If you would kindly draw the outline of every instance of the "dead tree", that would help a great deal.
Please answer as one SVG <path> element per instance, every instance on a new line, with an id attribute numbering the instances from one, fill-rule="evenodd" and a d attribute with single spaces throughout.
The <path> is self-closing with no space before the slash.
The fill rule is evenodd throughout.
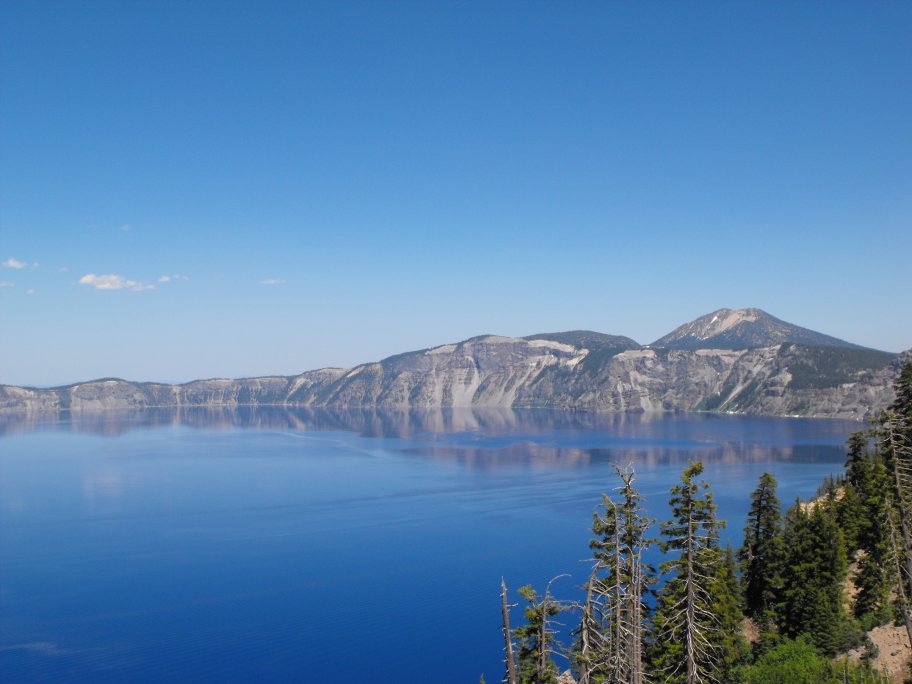
<path id="1" fill-rule="evenodd" d="M 513 650 L 512 635 L 509 617 L 509 611 L 512 606 L 507 603 L 507 588 L 504 580 L 502 577 L 501 588 L 502 626 L 505 644 L 505 653 L 506 671 L 504 679 L 505 684 L 517 684 L 516 668 Z"/>
<path id="2" fill-rule="evenodd" d="M 595 587 L 597 566 L 594 566 L 586 583 L 586 597 L 581 607 L 581 621 L 577 632 L 579 636 L 579 650 L 575 658 L 579 672 L 579 684 L 590 684 L 591 677 L 595 669 L 594 664 L 594 654 L 603 650 L 605 637 L 600 630 L 600 622 L 597 616 L 599 607 L 596 603 Z"/>
<path id="3" fill-rule="evenodd" d="M 897 600 L 905 625 L 910 645 L 912 645 L 912 610 L 910 610 L 910 594 L 907 588 L 907 584 L 912 576 L 908 573 L 908 568 L 903 567 L 903 554 L 892 511 L 888 510 L 886 514 L 886 521 L 890 531 L 891 553 L 894 563 L 894 571 L 896 578 Z"/>
<path id="4" fill-rule="evenodd" d="M 587 596 L 579 632 L 581 638 L 577 659 L 582 684 L 596 678 L 615 684 L 642 684 L 645 678 L 642 660 L 644 625 L 643 599 L 651 574 L 643 571 L 642 554 L 650 541 L 644 536 L 651 521 L 643 515 L 640 495 L 634 487 L 635 476 L 632 467 L 615 467 L 622 482 L 618 504 L 605 494 L 593 521 L 594 539 L 589 543 L 594 553 L 592 572 L 586 586 Z"/>
<path id="5" fill-rule="evenodd" d="M 894 413 L 888 415 L 885 422 L 889 462 L 893 471 L 896 501 L 894 508 L 899 519 L 899 529 L 890 521 L 893 552 L 896 562 L 896 570 L 899 600 L 910 644 L 912 648 L 912 448 L 909 435 L 910 427 L 902 417 Z"/>

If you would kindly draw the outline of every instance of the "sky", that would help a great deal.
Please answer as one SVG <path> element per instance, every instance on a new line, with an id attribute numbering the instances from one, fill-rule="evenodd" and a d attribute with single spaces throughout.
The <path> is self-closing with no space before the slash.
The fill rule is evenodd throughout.
<path id="1" fill-rule="evenodd" d="M 291 374 L 326 366 L 343 367 L 487 333 L 515 336 L 588 328 L 650 343 L 682 323 L 722 307 L 757 307 L 790 322 L 875 348 L 898 351 L 912 346 L 912 2 L 347 2 L 207 1 L 60 2 L 5 0 L 0 5 L 0 383 L 47 387 L 105 376 L 178 383 L 196 378 Z"/>

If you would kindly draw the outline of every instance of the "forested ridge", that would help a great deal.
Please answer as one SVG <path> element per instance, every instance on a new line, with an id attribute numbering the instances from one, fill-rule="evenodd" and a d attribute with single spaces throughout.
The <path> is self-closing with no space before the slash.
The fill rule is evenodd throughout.
<path id="1" fill-rule="evenodd" d="M 710 484 L 703 479 L 703 463 L 691 461 L 669 494 L 670 516 L 657 524 L 645 515 L 633 468 L 616 466 L 619 484 L 612 495 L 604 494 L 592 521 L 591 571 L 582 588 L 584 598 L 568 601 L 554 596 L 554 580 L 539 590 L 527 585 L 518 589 L 521 604 L 511 604 L 505 583 L 501 590 L 506 684 L 540 684 L 575 681 L 581 684 L 701 684 L 820 684 L 858 682 L 912 682 L 912 662 L 906 673 L 890 674 L 874 666 L 877 648 L 865 635 L 873 628 L 888 624 L 900 625 L 912 650 L 912 363 L 905 363 L 895 383 L 895 400 L 867 429 L 850 436 L 844 473 L 823 483 L 812 502 L 794 501 L 783 514 L 774 476 L 765 472 L 753 492 L 741 548 L 722 547 L 719 533 L 726 523 L 718 518 Z M 573 639 L 569 648 L 557 638 L 558 615 Z M 646 561 L 646 550 L 657 546 L 664 559 L 655 567 Z M 510 628 L 511 609 L 522 604 L 521 625 Z M 852 648 L 862 653 L 853 661 L 843 655 Z"/>

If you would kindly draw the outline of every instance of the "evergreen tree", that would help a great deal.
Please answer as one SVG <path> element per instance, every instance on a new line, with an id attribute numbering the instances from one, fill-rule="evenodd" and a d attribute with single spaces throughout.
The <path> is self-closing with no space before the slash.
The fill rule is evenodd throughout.
<path id="1" fill-rule="evenodd" d="M 529 584 L 519 588 L 518 592 L 526 602 L 524 613 L 526 624 L 513 630 L 513 634 L 518 643 L 518 675 L 521 684 L 553 684 L 557 681 L 558 669 L 552 657 L 558 647 L 554 631 L 549 620 L 562 612 L 562 606 L 550 596 L 550 582 L 543 596 L 539 597 L 538 593 Z"/>
<path id="2" fill-rule="evenodd" d="M 853 486 L 857 485 L 859 476 L 858 469 L 868 461 L 868 448 L 870 437 L 869 432 L 859 431 L 850 435 L 849 439 L 847 443 L 848 451 L 847 458 L 845 463 L 846 473 L 846 481 Z"/>
<path id="3" fill-rule="evenodd" d="M 863 523 L 861 501 L 855 485 L 847 481 L 843 486 L 841 498 L 836 503 L 834 509 L 838 524 L 843 533 L 847 555 L 851 555 L 858 547 L 859 534 Z"/>
<path id="4" fill-rule="evenodd" d="M 713 600 L 712 609 L 718 621 L 717 637 L 719 649 L 719 656 L 714 676 L 721 682 L 736 682 L 735 672 L 750 659 L 750 647 L 742 633 L 743 608 L 738 577 L 738 567 L 736 551 L 729 545 L 723 551 L 716 575 L 710 591 Z"/>
<path id="5" fill-rule="evenodd" d="M 859 551 L 858 571 L 855 581 L 858 591 L 853 608 L 855 616 L 864 619 L 864 623 L 870 627 L 882 624 L 889 619 L 889 602 L 891 546 L 887 521 L 889 513 L 888 497 L 890 490 L 890 477 L 879 454 L 870 454 L 867 459 L 857 465 L 857 524 L 856 546 Z"/>
<path id="6" fill-rule="evenodd" d="M 579 672 L 581 684 L 608 682 L 623 684 L 639 684 L 644 681 L 643 654 L 645 618 L 647 611 L 643 598 L 653 580 L 653 571 L 643 560 L 643 554 L 651 542 L 646 533 L 652 521 L 643 514 L 642 497 L 634 485 L 635 476 L 632 468 L 615 468 L 622 482 L 617 503 L 608 495 L 602 494 L 602 504 L 594 515 L 592 528 L 594 537 L 590 544 L 596 562 L 586 586 L 587 592 L 580 626 L 577 630 L 578 640 L 575 657 Z"/>
<path id="7" fill-rule="evenodd" d="M 791 638 L 807 633 L 822 654 L 833 655 L 847 644 L 847 616 L 843 607 L 843 583 L 846 577 L 847 565 L 843 537 L 830 507 L 819 503 L 807 512 L 799 502 L 787 512 L 784 537 L 787 554 L 784 575 L 785 588 L 779 623 L 780 631 Z"/>
<path id="8" fill-rule="evenodd" d="M 679 557 L 661 564 L 663 572 L 670 575 L 659 594 L 654 620 L 654 631 L 651 651 L 652 675 L 663 682 L 693 684 L 716 678 L 725 654 L 725 628 L 716 612 L 717 605 L 730 599 L 722 596 L 729 584 L 719 580 L 723 554 L 717 541 L 722 523 L 716 518 L 714 502 L 707 483 L 698 479 L 703 473 L 703 463 L 692 461 L 682 474 L 681 484 L 671 488 L 672 519 L 661 524 L 663 540 L 659 542 L 663 552 L 680 551 Z"/>
<path id="9" fill-rule="evenodd" d="M 743 577 L 745 614 L 755 620 L 762 631 L 766 631 L 774 618 L 776 604 L 781 596 L 784 553 L 780 504 L 776 494 L 777 482 L 771 473 L 765 473 L 761 476 L 757 489 L 751 494 L 751 505 L 744 534 L 744 544 L 739 553 Z"/>

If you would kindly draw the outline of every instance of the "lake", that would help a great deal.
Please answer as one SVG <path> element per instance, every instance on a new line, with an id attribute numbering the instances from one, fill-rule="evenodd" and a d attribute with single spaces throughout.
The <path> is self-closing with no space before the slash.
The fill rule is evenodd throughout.
<path id="1" fill-rule="evenodd" d="M 738 546 L 751 493 L 764 470 L 777 476 L 782 506 L 813 495 L 824 476 L 841 472 L 845 440 L 859 423 L 692 414 L 622 415 L 510 410 L 406 412 L 251 409 L 201 410 L 114 412 L 91 415 L 0 415 L 0 681 L 166 681 L 460 682 L 499 681 L 503 671 L 499 597 L 501 575 L 512 591 L 528 582 L 540 588 L 554 575 L 572 573 L 555 584 L 555 594 L 572 598 L 587 575 L 589 525 L 600 494 L 618 485 L 612 463 L 633 464 L 651 518 L 668 518 L 668 491 L 689 459 L 703 459 L 722 518 L 729 520 L 724 537 Z"/>

